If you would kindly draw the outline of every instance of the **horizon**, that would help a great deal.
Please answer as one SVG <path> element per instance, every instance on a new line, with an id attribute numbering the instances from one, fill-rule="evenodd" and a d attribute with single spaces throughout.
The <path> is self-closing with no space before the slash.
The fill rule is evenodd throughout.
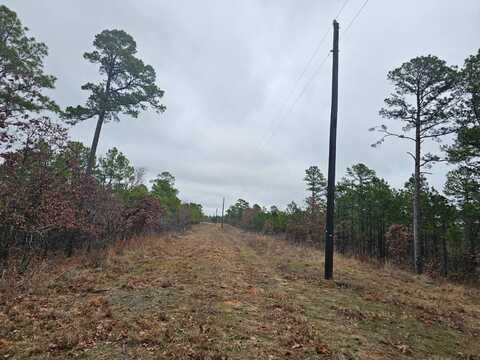
<path id="1" fill-rule="evenodd" d="M 212 0 L 201 6 L 187 2 L 123 2 L 105 1 L 94 6 L 92 2 L 70 3 L 57 1 L 31 3 L 8 0 L 4 3 L 17 13 L 30 30 L 28 34 L 47 44 L 46 72 L 57 76 L 56 88 L 49 93 L 62 107 L 84 103 L 86 93 L 79 88 L 86 82 L 98 79 L 97 68 L 82 58 L 84 52 L 91 51 L 94 35 L 106 28 L 124 29 L 135 38 L 140 56 L 156 70 L 159 87 L 166 90 L 164 101 L 168 110 L 159 116 L 148 110 L 137 119 L 122 118 L 120 123 L 106 124 L 100 138 L 98 155 L 115 146 L 130 159 L 135 167 L 146 167 L 146 182 L 162 171 L 168 171 L 174 175 L 183 201 L 202 204 L 206 213 L 213 213 L 224 195 L 229 206 L 239 198 L 268 207 L 275 205 L 283 209 L 291 200 L 303 206 L 305 195 L 303 179 L 305 168 L 316 164 L 326 176 L 328 152 L 328 124 L 330 116 L 331 57 L 326 57 L 331 47 L 331 23 L 340 10 L 340 49 L 337 181 L 341 179 L 347 167 L 363 162 L 395 188 L 402 187 L 413 172 L 413 163 L 406 153 L 410 145 L 397 140 L 387 141 L 378 150 L 370 147 L 380 136 L 367 130 L 383 123 L 397 129 L 395 122 L 381 119 L 378 112 L 393 88 L 387 79 L 387 72 L 414 57 L 431 54 L 443 59 L 450 65 L 462 66 L 464 58 L 478 50 L 480 3 L 466 0 L 461 7 L 446 1 L 437 1 L 390 3 L 371 1 L 362 9 L 363 0 L 293 3 L 248 1 L 232 5 Z M 91 119 L 71 128 L 71 137 L 90 146 L 95 121 Z M 430 184 L 442 193 L 448 164 L 436 164 L 428 178 Z M 439 153 L 437 144 L 430 144 L 424 148 Z"/>

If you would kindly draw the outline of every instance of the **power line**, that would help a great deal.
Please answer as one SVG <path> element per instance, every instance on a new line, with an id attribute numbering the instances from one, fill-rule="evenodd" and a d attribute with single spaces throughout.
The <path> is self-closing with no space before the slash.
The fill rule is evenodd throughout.
<path id="1" fill-rule="evenodd" d="M 299 76 L 298 76 L 294 82 L 294 86 L 291 87 L 291 90 L 286 97 L 284 102 L 286 102 L 294 93 L 298 86 L 299 81 L 302 79 L 308 70 L 314 59 L 320 50 L 327 37 L 330 32 L 330 27 L 328 27 L 326 31 L 320 40 L 317 46 L 307 62 Z M 337 13 L 335 18 L 338 18 L 342 13 L 346 6 L 350 0 L 345 0 Z M 308 85 L 303 88 L 301 92 L 302 96 L 308 86 Z M 269 124 L 270 129 L 274 123 L 273 119 Z M 306 82 L 309 84 L 313 78 L 312 77 Z M 293 102 L 296 104 L 301 95 Z M 324 58 L 321 65 L 327 60 Z M 318 73 L 319 69 L 318 68 L 314 74 Z M 293 110 L 293 108 L 296 105 L 290 106 Z M 279 114 L 281 117 L 282 111 L 280 111 Z"/>
<path id="2" fill-rule="evenodd" d="M 369 1 L 370 0 L 365 0 L 364 2 L 359 9 L 347 26 L 344 32 L 342 33 L 345 35 L 351 27 L 360 14 L 363 10 Z"/>
<path id="3" fill-rule="evenodd" d="M 290 114 L 293 110 L 300 99 L 306 91 L 310 84 L 317 75 L 325 62 L 331 54 L 329 53 L 322 61 L 319 66 L 313 74 L 309 79 L 305 85 L 302 90 L 288 109 L 280 118 L 280 122 L 283 121 L 286 116 Z M 369 1 L 370 0 L 365 0 L 360 7 L 348 24 L 344 32 L 345 35 L 351 27 L 364 9 Z M 313 54 L 304 70 L 298 79 L 301 79 L 306 72 L 311 62 L 316 55 L 321 45 L 325 40 L 329 32 L 328 30 L 321 40 L 319 45 Z M 349 1 L 350 0 L 346 0 L 342 6 L 337 14 L 337 18 L 338 18 Z M 270 135 L 267 139 L 268 140 L 273 136 L 274 131 L 272 128 Z M 271 125 L 274 123 L 272 120 Z M 268 141 L 265 141 L 265 145 Z M 295 86 L 294 90 L 297 88 Z"/>
<path id="4" fill-rule="evenodd" d="M 335 19 L 336 18 L 338 18 L 341 14 L 349 1 L 350 0 L 346 0 L 343 4 L 342 6 L 336 15 Z"/>
<path id="5" fill-rule="evenodd" d="M 329 52 L 321 62 L 309 79 L 307 81 L 301 91 L 290 105 L 286 111 L 280 112 L 280 116 L 283 112 L 283 114 L 280 118 L 281 122 L 292 112 L 299 101 L 307 90 L 326 62 L 329 57 L 330 57 L 331 53 Z M 303 78 L 316 55 L 317 55 L 323 43 L 330 32 L 329 29 L 322 37 L 317 47 L 312 55 L 309 59 L 305 67 L 296 81 L 297 82 Z M 348 24 L 344 33 L 347 33 L 360 15 L 369 1 L 370 0 L 365 0 L 359 9 L 351 20 Z M 342 6 L 337 14 L 336 18 L 338 18 L 350 0 L 346 0 Z M 271 130 L 270 136 L 266 136 L 262 145 L 265 146 L 274 133 L 274 129 Z M 291 90 L 287 98 L 288 99 L 292 95 L 297 88 L 296 83 L 292 91 Z M 289 162 L 285 162 L 285 166 L 290 167 Z M 274 122 L 273 120 L 270 124 L 270 128 Z"/>
<path id="6" fill-rule="evenodd" d="M 301 80 L 307 71 L 313 60 L 320 50 L 327 37 L 330 32 L 330 28 L 329 26 L 324 34 L 321 39 L 319 43 L 309 59 L 303 70 L 296 80 L 295 81 L 296 84 L 299 80 Z M 336 18 L 338 18 L 341 14 L 349 1 L 350 0 L 345 0 L 343 4 L 337 13 L 335 17 Z"/>
<path id="7" fill-rule="evenodd" d="M 283 121 L 294 109 L 297 104 L 308 88 L 314 79 L 318 74 L 329 57 L 330 57 L 331 53 L 329 52 L 323 59 L 312 75 L 307 81 L 301 91 L 294 100 L 289 107 L 283 114 L 280 118 L 276 125 L 277 125 Z M 264 145 L 272 138 L 274 134 L 273 128 L 269 135 L 266 139 L 265 137 Z"/>
<path id="8" fill-rule="evenodd" d="M 330 31 L 328 30 L 327 30 L 322 37 L 322 38 L 315 50 L 312 54 L 306 65 L 301 73 L 295 81 L 295 84 L 302 79 L 305 74 L 310 66 L 313 60 L 319 51 L 321 47 L 321 46 L 326 39 Z M 296 88 L 295 86 L 294 90 Z"/>
<path id="9" fill-rule="evenodd" d="M 306 91 L 308 87 L 309 87 L 313 80 L 318 74 L 322 68 L 328 58 L 330 57 L 331 53 L 329 52 L 316 69 L 315 71 L 305 84 L 302 90 L 297 97 L 291 107 L 292 110 Z"/>

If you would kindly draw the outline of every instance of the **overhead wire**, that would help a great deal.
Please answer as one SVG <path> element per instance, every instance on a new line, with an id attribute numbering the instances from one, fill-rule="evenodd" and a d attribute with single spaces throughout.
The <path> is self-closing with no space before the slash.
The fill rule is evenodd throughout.
<path id="1" fill-rule="evenodd" d="M 275 125 L 279 125 L 279 122 L 283 122 L 286 117 L 292 112 L 313 81 L 320 72 L 326 62 L 331 54 L 330 50 L 317 67 L 305 84 L 300 92 L 295 98 L 288 108 L 284 108 L 285 111 L 280 113 L 281 116 Z M 314 51 L 310 57 L 302 71 L 295 81 L 294 85 L 288 95 L 287 100 L 291 97 L 297 88 L 300 81 L 305 75 L 317 55 L 330 32 L 330 27 L 322 37 Z M 348 24 L 343 34 L 346 35 L 366 6 L 369 0 L 365 0 Z M 335 17 L 337 20 L 350 0 L 345 0 Z M 266 146 L 267 142 L 274 136 L 274 129 L 272 129 L 269 136 L 264 137 L 263 146 Z M 276 121 L 271 121 L 270 128 L 274 123 Z M 289 167 L 288 161 L 286 166 Z"/>
<path id="2" fill-rule="evenodd" d="M 318 74 L 328 58 L 331 54 L 330 51 L 320 64 L 312 75 L 307 81 L 304 86 L 302 90 L 299 94 L 280 118 L 276 125 L 284 121 L 285 118 L 292 112 L 299 101 L 306 91 L 313 80 Z M 369 0 L 365 0 L 350 21 L 345 29 L 344 34 L 347 34 L 350 29 L 354 23 L 360 15 L 366 6 Z M 301 79 L 310 65 L 311 61 L 316 55 L 320 46 L 317 46 L 317 48 L 314 52 L 307 65 L 299 78 Z M 268 136 L 264 138 L 264 145 L 273 137 L 274 133 L 274 129 L 273 128 Z M 349 0 L 346 0 L 343 4 L 338 13 L 336 18 L 338 18 L 347 4 Z M 322 44 L 329 32 L 328 30 L 322 38 L 320 45 Z"/>
<path id="3" fill-rule="evenodd" d="M 307 71 L 313 60 L 320 50 L 329 33 L 330 33 L 330 27 L 328 27 L 318 44 L 316 48 L 307 62 L 303 70 L 295 81 L 295 83 L 296 83 L 301 80 Z M 350 0 L 345 0 L 343 4 L 337 13 L 335 17 L 335 19 L 339 17 L 343 11 Z"/>
<path id="4" fill-rule="evenodd" d="M 301 91 L 283 114 L 283 115 L 277 123 L 277 125 L 284 121 L 287 116 L 291 113 L 297 104 L 305 93 L 308 88 L 323 67 L 329 57 L 330 57 L 331 53 L 330 51 L 323 59 L 319 65 L 314 72 L 307 81 Z M 269 135 L 265 139 L 265 145 L 274 135 L 274 129 L 272 129 Z"/>
<path id="5" fill-rule="evenodd" d="M 363 4 L 361 6 L 357 12 L 351 20 L 347 26 L 344 32 L 344 35 L 346 35 L 353 24 L 359 16 L 369 1 L 370 0 L 365 0 Z"/>
<path id="6" fill-rule="evenodd" d="M 330 27 L 328 27 L 326 31 L 320 40 L 318 44 L 301 72 L 294 82 L 294 86 L 292 86 L 291 90 L 286 97 L 284 102 L 286 102 L 294 93 L 297 90 L 299 83 L 307 72 L 309 68 L 316 56 L 320 50 L 327 37 L 330 32 Z M 346 6 L 350 0 L 345 0 L 335 16 L 336 19 L 341 15 Z M 285 112 L 286 108 L 283 108 L 283 111 L 281 110 L 278 115 L 283 119 L 284 116 L 281 114 L 288 114 L 289 111 Z M 269 123 L 269 131 L 271 134 L 272 130 L 271 129 L 275 122 L 275 118 Z M 288 107 L 288 109 L 293 108 L 296 104 L 301 96 L 294 100 L 295 105 Z M 309 86 L 307 85 L 302 89 L 301 94 L 305 93 L 305 88 Z M 318 74 L 320 69 L 318 67 L 314 74 Z M 326 60 L 327 59 L 323 59 L 320 68 Z M 312 80 L 312 76 L 307 82 L 309 84 Z M 268 134 L 263 140 L 268 137 Z"/>

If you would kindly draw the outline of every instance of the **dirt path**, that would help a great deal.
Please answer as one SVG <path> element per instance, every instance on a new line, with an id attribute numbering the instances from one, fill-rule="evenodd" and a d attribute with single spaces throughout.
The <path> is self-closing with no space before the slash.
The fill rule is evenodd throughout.
<path id="1" fill-rule="evenodd" d="M 322 281 L 322 255 L 319 251 L 292 246 L 282 241 L 246 233 L 228 226 L 223 231 L 213 224 L 202 224 L 183 235 L 147 240 L 109 257 L 99 268 L 82 264 L 72 265 L 32 291 L 14 299 L 0 298 L 0 356 L 7 358 L 154 359 L 304 359 L 335 358 L 340 359 L 463 358 L 480 353 L 478 341 L 480 318 L 480 299 L 478 291 L 448 284 L 437 284 L 420 277 L 389 269 L 380 269 L 348 259 L 337 258 L 336 282 Z"/>

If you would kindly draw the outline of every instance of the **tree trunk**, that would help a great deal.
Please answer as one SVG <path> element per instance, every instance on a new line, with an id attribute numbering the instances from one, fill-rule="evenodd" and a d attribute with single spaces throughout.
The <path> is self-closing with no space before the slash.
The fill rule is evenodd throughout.
<path id="1" fill-rule="evenodd" d="M 472 230 L 471 225 L 472 225 L 471 220 L 467 214 L 464 214 L 464 225 L 463 229 L 464 245 L 466 249 L 467 245 L 469 247 L 468 256 L 468 265 L 469 271 L 475 271 L 476 265 L 476 257 L 475 240 L 471 230 Z M 467 253 L 467 251 L 464 252 Z"/>
<path id="2" fill-rule="evenodd" d="M 87 175 L 91 175 L 95 164 L 95 159 L 96 151 L 98 144 L 100 134 L 104 119 L 105 113 L 106 112 L 101 112 L 103 113 L 99 114 L 95 132 L 90 151 L 88 161 L 86 172 Z"/>
<path id="3" fill-rule="evenodd" d="M 475 240 L 473 236 L 472 237 L 471 226 L 471 220 L 468 215 L 464 215 L 464 242 L 465 246 L 469 245 L 471 255 L 475 254 Z"/>
<path id="4" fill-rule="evenodd" d="M 420 170 L 421 152 L 421 126 L 419 105 L 419 99 L 417 96 L 417 113 L 416 126 L 415 149 L 415 173 L 414 175 L 415 181 L 413 201 L 413 233 L 414 267 L 416 273 L 422 273 L 423 269 L 422 249 L 421 230 L 420 198 L 421 186 L 421 174 Z"/>
<path id="5" fill-rule="evenodd" d="M 87 175 L 91 175 L 95 164 L 95 159 L 96 151 L 102 126 L 105 118 L 107 105 L 109 100 L 110 91 L 112 78 L 111 69 L 108 73 L 105 91 L 106 104 L 103 104 L 102 109 L 99 114 L 95 132 L 90 151 L 86 172 Z"/>
<path id="6" fill-rule="evenodd" d="M 448 258 L 447 239 L 447 227 L 446 223 L 444 223 L 443 228 L 443 236 L 441 237 L 442 241 L 442 274 L 445 278 L 448 274 Z"/>

